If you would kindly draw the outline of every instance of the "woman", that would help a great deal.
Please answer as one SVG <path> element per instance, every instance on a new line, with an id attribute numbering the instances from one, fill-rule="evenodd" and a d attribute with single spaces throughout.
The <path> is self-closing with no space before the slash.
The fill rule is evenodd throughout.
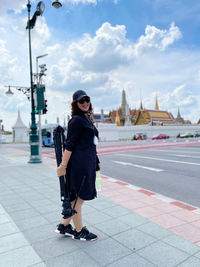
<path id="1" fill-rule="evenodd" d="M 73 94 L 72 109 L 72 118 L 68 124 L 68 130 L 65 145 L 65 150 L 63 154 L 62 161 L 57 170 L 58 177 L 66 175 L 69 181 L 71 206 L 73 206 L 75 200 L 78 194 L 78 197 L 76 207 L 77 214 L 67 219 L 63 219 L 61 223 L 57 227 L 56 232 L 70 236 L 74 239 L 84 241 L 93 241 L 97 239 L 97 235 L 89 232 L 87 228 L 82 226 L 82 216 L 81 214 L 82 206 L 85 200 L 93 200 L 96 196 L 95 182 L 96 176 L 96 170 L 100 169 L 100 164 L 96 152 L 96 146 L 98 138 L 98 132 L 92 121 L 92 106 L 90 102 L 90 98 L 85 91 L 79 90 Z M 75 231 L 72 227 L 70 223 L 72 218 L 75 227 Z M 85 180 L 82 184 L 83 176 Z"/>

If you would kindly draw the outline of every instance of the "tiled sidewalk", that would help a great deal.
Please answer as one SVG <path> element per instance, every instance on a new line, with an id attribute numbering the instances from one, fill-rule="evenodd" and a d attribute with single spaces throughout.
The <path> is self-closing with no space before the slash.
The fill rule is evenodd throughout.
<path id="1" fill-rule="evenodd" d="M 114 182 L 105 176 L 104 177 L 104 186 L 101 194 L 116 202 L 120 205 L 140 215 L 174 233 L 196 245 L 200 246 L 200 213 L 195 213 L 195 209 L 191 206 L 183 204 L 179 202 L 171 202 L 163 197 L 163 200 L 154 198 L 154 194 L 149 194 L 148 196 L 148 191 L 144 190 L 136 190 L 132 188 L 128 188 L 125 184 L 118 181 Z"/>
<path id="2" fill-rule="evenodd" d="M 27 164 L 26 154 L 14 157 L 10 150 L 1 150 L 0 159 L 0 227 L 0 267 L 14 267 L 33 266 L 37 267 L 52 266 L 68 266 L 72 267 L 79 266 L 87 267 L 104 266 L 116 267 L 120 266 L 167 267 L 173 266 L 190 267 L 200 267 L 200 249 L 198 245 L 199 239 L 196 231 L 199 230 L 199 215 L 155 198 L 151 194 L 147 195 L 145 191 L 139 191 L 126 187 L 120 182 L 112 182 L 107 179 L 103 179 L 102 194 L 96 199 L 85 203 L 83 209 L 83 217 L 84 225 L 99 235 L 99 240 L 94 242 L 81 242 L 75 241 L 70 238 L 57 235 L 54 232 L 55 227 L 61 218 L 61 204 L 59 198 L 59 184 L 54 170 L 48 167 L 55 169 L 55 160 L 43 158 L 43 162 L 50 167 L 43 164 Z M 184 233 L 184 238 L 188 239 L 188 232 L 185 232 L 183 226 L 188 226 L 195 228 L 195 234 L 190 242 L 180 237 Z"/>

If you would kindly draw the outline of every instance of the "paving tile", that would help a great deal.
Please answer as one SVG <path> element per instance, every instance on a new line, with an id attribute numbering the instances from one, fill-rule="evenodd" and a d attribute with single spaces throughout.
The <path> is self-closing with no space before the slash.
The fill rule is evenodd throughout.
<path id="1" fill-rule="evenodd" d="M 165 213 L 169 213 L 174 211 L 178 211 L 182 210 L 180 207 L 173 205 L 169 203 L 163 203 L 165 202 L 161 203 L 157 206 L 158 209 L 164 211 Z"/>
<path id="2" fill-rule="evenodd" d="M 161 201 L 157 199 L 150 196 L 144 196 L 139 198 L 141 202 L 142 202 L 150 206 L 156 206 L 157 208 L 158 204 L 159 206 Z"/>
<path id="3" fill-rule="evenodd" d="M 104 197 L 112 198 L 112 196 L 117 196 L 120 194 L 118 192 L 114 191 L 108 190 L 108 188 L 102 187 L 101 195 L 106 196 Z M 130 199 L 130 198 L 131 197 L 127 198 L 124 200 Z"/>
<path id="4" fill-rule="evenodd" d="M 72 252 L 78 249 L 78 248 L 75 241 L 70 238 L 63 238 L 63 236 L 57 235 L 53 238 L 49 239 L 40 241 L 36 243 L 33 243 L 32 246 L 36 252 L 40 257 L 43 261 L 63 254 Z"/>
<path id="5" fill-rule="evenodd" d="M 33 265 L 29 265 L 29 267 L 46 267 L 46 264 L 42 262 L 40 263 L 38 263 Z"/>
<path id="6" fill-rule="evenodd" d="M 170 235 L 170 236 L 163 238 L 162 241 L 168 244 L 177 248 L 186 252 L 191 255 L 198 252 L 199 251 L 200 253 L 200 248 L 197 246 L 178 236 L 174 235 Z"/>
<path id="7" fill-rule="evenodd" d="M 97 224 L 94 226 L 97 228 L 108 235 L 109 236 L 110 236 L 120 233 L 124 231 L 128 231 L 126 230 L 131 229 L 131 226 L 119 221 L 119 219 L 112 219 L 110 220 L 109 220 L 105 222 Z"/>
<path id="8" fill-rule="evenodd" d="M 104 213 L 108 215 L 114 217 L 112 218 L 120 217 L 127 214 L 131 214 L 131 212 L 127 209 L 121 206 L 116 206 L 112 207 L 104 209 L 101 210 L 103 214 Z"/>
<path id="9" fill-rule="evenodd" d="M 13 219 L 15 223 L 18 227 L 20 230 L 21 231 L 22 231 L 33 228 L 39 226 L 49 224 L 49 221 L 47 219 L 40 215 L 41 216 L 36 216 L 31 218 L 31 221 L 30 218 L 27 218 L 23 220 L 19 220 L 19 221 L 14 218 Z"/>
<path id="10" fill-rule="evenodd" d="M 123 222 L 133 227 L 135 227 L 143 224 L 148 222 L 149 221 L 145 218 L 141 216 L 134 213 L 133 213 L 119 217 L 119 221 Z"/>
<path id="11" fill-rule="evenodd" d="M 111 199 L 116 202 L 125 201 L 132 201 L 130 202 L 134 201 L 134 196 L 129 194 L 127 195 L 128 194 L 121 195 L 123 194 L 116 192 L 118 191 L 111 191 L 114 193 L 110 194 L 112 193 L 106 193 L 105 196 L 107 196 Z"/>
<path id="12" fill-rule="evenodd" d="M 0 203 L 0 215 L 5 213 L 5 211 L 3 207 L 2 207 Z"/>
<path id="13" fill-rule="evenodd" d="M 93 200 L 90 202 L 88 202 L 88 206 L 89 205 L 100 211 L 107 208 L 112 207 L 117 205 L 116 203 L 110 200 L 104 199 L 106 200 L 99 200 L 95 199 L 97 200 Z"/>
<path id="14" fill-rule="evenodd" d="M 97 212 L 89 213 L 88 212 L 87 216 L 84 216 L 83 219 L 85 221 L 95 225 L 95 224 L 106 221 L 112 218 L 112 217 L 103 213 L 99 211 L 95 211 Z"/>
<path id="15" fill-rule="evenodd" d="M 12 214 L 12 212 L 23 211 L 21 210 L 31 209 L 32 207 L 31 205 L 24 201 L 17 204 L 7 205 L 6 204 L 5 209 L 7 212 Z"/>
<path id="16" fill-rule="evenodd" d="M 195 257 L 191 257 L 189 258 L 180 264 L 176 266 L 178 267 L 199 267 L 200 265 L 200 259 L 199 259 Z"/>
<path id="17" fill-rule="evenodd" d="M 0 238 L 3 236 L 8 235 L 19 232 L 20 231 L 18 227 L 11 221 L 12 222 L 8 222 L 4 224 L 1 224 L 0 227 Z"/>
<path id="18" fill-rule="evenodd" d="M 42 216 L 50 223 L 54 223 L 56 224 L 60 223 L 60 222 L 62 218 L 61 211 L 62 213 L 62 207 L 60 207 L 60 210 L 58 210 L 48 213 L 44 213 Z"/>
<path id="19" fill-rule="evenodd" d="M 137 214 L 138 214 L 145 217 L 145 218 L 149 218 L 163 214 L 163 211 L 157 209 L 156 207 L 147 206 L 145 207 L 137 208 L 136 210 Z"/>
<path id="20" fill-rule="evenodd" d="M 190 256 L 190 255 L 180 250 L 162 242 L 163 241 L 158 241 L 138 251 L 138 254 L 145 258 L 156 265 L 156 266 L 169 267 L 173 267 L 177 265 L 182 262 Z"/>
<path id="21" fill-rule="evenodd" d="M 191 225 L 195 226 L 199 228 L 200 228 L 200 220 L 192 222 L 191 221 Z"/>
<path id="22" fill-rule="evenodd" d="M 37 264 L 31 265 L 28 266 L 30 267 L 46 267 L 46 264 L 42 262 Z"/>
<path id="23" fill-rule="evenodd" d="M 48 199 L 44 199 L 40 200 L 35 200 L 31 202 L 31 206 L 34 207 L 45 206 L 49 205 L 54 204 L 54 202 Z M 58 198 L 58 205 L 62 206 L 61 205 L 61 203 Z"/>
<path id="24" fill-rule="evenodd" d="M 137 251 L 137 250 L 142 248 L 156 241 L 157 239 L 148 234 L 145 233 L 141 231 L 134 229 L 133 229 L 114 235 L 113 234 L 113 239 L 114 239 L 119 242 L 133 251 Z"/>
<path id="25" fill-rule="evenodd" d="M 99 265 L 103 266 L 113 262 L 131 253 L 131 250 L 130 250 L 111 238 L 107 238 L 109 239 L 102 240 L 98 240 L 94 242 L 89 242 L 87 243 L 91 243 L 86 246 L 83 246 L 82 249 L 83 249 L 85 253 L 95 260 Z"/>
<path id="26" fill-rule="evenodd" d="M 99 240 L 105 239 L 109 237 L 109 233 L 108 232 L 104 232 L 96 227 L 96 224 L 95 226 L 91 224 L 87 224 L 87 228 L 88 228 L 90 232 L 95 233 L 98 237 Z M 85 242 L 80 242 L 83 243 Z"/>
<path id="27" fill-rule="evenodd" d="M 197 252 L 194 256 L 200 259 L 200 252 Z"/>
<path id="28" fill-rule="evenodd" d="M 31 244 L 44 240 L 52 238 L 56 236 L 55 230 L 56 226 L 57 225 L 43 225 L 41 226 L 40 226 L 28 229 L 23 232 L 24 235 L 29 242 Z"/>
<path id="29" fill-rule="evenodd" d="M 14 211 L 10 214 L 11 216 L 14 220 L 19 220 L 17 221 L 27 219 L 31 220 L 29 219 L 36 216 L 38 216 L 41 214 L 38 212 L 33 208 L 30 209 L 22 210 L 18 211 Z"/>
<path id="30" fill-rule="evenodd" d="M 11 222 L 11 218 L 5 213 L 2 213 L 4 214 L 1 214 L 0 219 L 0 224 L 2 224 L 6 223 Z M 4 210 L 4 212 L 5 212 L 5 211 Z"/>
<path id="31" fill-rule="evenodd" d="M 84 217 L 86 214 L 96 212 L 96 209 L 92 206 L 88 205 L 84 203 L 84 205 L 82 207 L 82 213 Z"/>
<path id="32" fill-rule="evenodd" d="M 6 252 L 10 250 L 24 246 L 27 246 L 28 244 L 27 240 L 24 238 L 23 234 L 19 233 L 12 233 L 14 234 L 7 235 L 0 238 L 0 253 Z"/>
<path id="33" fill-rule="evenodd" d="M 13 205 L 18 205 L 18 204 L 20 205 L 24 203 L 24 200 L 22 198 L 15 196 L 16 197 L 10 196 L 4 196 L 4 198 L 0 200 L 2 205 L 5 207 Z"/>
<path id="34" fill-rule="evenodd" d="M 53 211 L 59 211 L 60 213 L 61 207 L 59 205 L 52 203 L 48 205 L 46 205 L 35 207 L 35 210 L 41 214 L 45 214 Z"/>
<path id="35" fill-rule="evenodd" d="M 96 267 L 101 266 L 95 262 L 92 258 L 88 257 L 88 254 L 80 250 L 78 250 L 74 252 L 73 253 L 61 255 L 52 259 L 46 261 L 45 263 L 47 267 L 58 267 L 56 266 L 63 267 L 69 266 L 72 267 L 84 266 L 91 267 Z"/>
<path id="36" fill-rule="evenodd" d="M 39 199 L 37 200 L 42 199 L 40 200 L 44 199 L 44 195 L 39 193 L 34 192 L 30 193 L 25 192 L 25 193 L 22 194 L 21 197 L 28 202 L 31 202 L 35 200 L 35 199 Z"/>
<path id="37" fill-rule="evenodd" d="M 0 266 L 5 267 L 23 267 L 32 266 L 39 267 L 39 265 L 34 265 L 41 262 L 41 260 L 39 256 L 36 253 L 31 246 L 26 246 L 24 247 L 12 250 L 8 252 L 4 253 L 0 255 Z"/>
<path id="38" fill-rule="evenodd" d="M 140 267 L 154 267 L 158 266 L 151 263 L 135 253 L 132 254 L 127 256 L 126 256 L 121 259 L 120 259 L 117 261 L 106 266 L 111 267 L 127 267 L 131 266 Z"/>
<path id="39" fill-rule="evenodd" d="M 200 214 L 196 214 L 190 211 L 182 209 L 181 211 L 177 211 L 170 213 L 172 216 L 176 216 L 175 217 L 180 219 L 186 222 L 194 222 L 200 220 Z"/>
<path id="40" fill-rule="evenodd" d="M 150 218 L 150 220 L 160 225 L 165 228 L 170 228 L 184 224 L 186 223 L 184 221 L 174 217 L 175 216 L 173 216 L 169 214 L 164 214 L 162 215 L 161 215 Z"/>
<path id="41" fill-rule="evenodd" d="M 198 242 L 200 241 L 200 229 L 190 224 L 185 224 L 183 225 L 179 225 L 181 226 L 174 227 L 171 229 L 169 230 L 171 231 L 177 235 L 178 235 L 187 240 L 193 243 Z"/>
<path id="42" fill-rule="evenodd" d="M 146 223 L 140 226 L 139 226 L 135 228 L 146 233 L 158 239 L 159 239 L 163 238 L 172 234 L 172 233 L 160 226 L 154 223 L 150 222 Z"/>
<path id="43" fill-rule="evenodd" d="M 140 201 L 134 200 L 135 201 L 131 201 L 127 200 L 129 201 L 119 201 L 120 205 L 121 205 L 133 211 L 137 209 L 137 208 L 146 207 L 146 204 Z"/>

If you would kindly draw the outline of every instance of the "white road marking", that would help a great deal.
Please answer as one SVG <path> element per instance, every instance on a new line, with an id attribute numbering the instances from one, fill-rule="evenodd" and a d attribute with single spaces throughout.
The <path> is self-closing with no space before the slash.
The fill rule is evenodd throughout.
<path id="1" fill-rule="evenodd" d="M 200 156 L 194 156 L 188 155 L 174 154 L 168 154 L 166 155 L 173 156 L 181 157 L 192 158 L 198 158 L 199 160 Z"/>
<path id="2" fill-rule="evenodd" d="M 196 154 L 200 154 L 200 152 L 195 151 L 181 150 L 177 150 L 163 149 L 154 149 L 156 150 L 152 150 L 155 151 L 169 152 L 180 153 L 178 152 L 183 153 L 187 153 Z"/>
<path id="3" fill-rule="evenodd" d="M 154 168 L 141 165 L 129 163 L 129 162 L 116 161 L 112 161 L 118 164 L 124 165 L 127 166 L 125 165 L 129 166 L 133 166 L 133 167 L 145 169 L 157 172 L 161 172 L 165 170 L 162 169 Z"/>
<path id="4" fill-rule="evenodd" d="M 183 161 L 171 160 L 167 159 L 157 158 L 151 157 L 141 156 L 126 154 L 117 154 L 121 156 L 132 157 L 139 158 L 148 159 L 162 161 L 177 163 L 184 164 L 193 165 L 200 166 L 200 163 L 187 162 Z"/>

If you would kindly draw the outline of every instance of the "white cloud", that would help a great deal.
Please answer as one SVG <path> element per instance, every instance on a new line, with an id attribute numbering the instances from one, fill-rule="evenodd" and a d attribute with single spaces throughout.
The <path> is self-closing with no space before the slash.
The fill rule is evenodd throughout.
<path id="1" fill-rule="evenodd" d="M 110 23 L 106 22 L 96 31 L 96 36 L 92 37 L 88 34 L 84 35 L 84 36 L 79 42 L 75 42 L 70 45 L 68 49 L 68 56 L 74 60 L 79 62 L 80 68 L 98 72 L 104 72 L 109 71 L 118 67 L 119 65 L 127 63 L 131 59 L 132 53 L 132 49 L 130 46 L 129 42 L 126 38 L 126 30 L 124 25 L 116 25 L 114 28 Z"/>
<path id="2" fill-rule="evenodd" d="M 22 12 L 20 11 L 25 8 L 26 8 L 26 2 L 23 0 L 1 0 L 0 10 L 0 14 L 4 13 L 8 10 L 12 10 L 16 13 Z M 33 0 L 32 2 L 34 2 Z"/>
<path id="3" fill-rule="evenodd" d="M 64 0 L 61 2 L 65 3 L 80 4 L 80 3 L 83 4 L 96 4 L 98 0 Z"/>
<path id="4" fill-rule="evenodd" d="M 145 35 L 142 35 L 138 40 L 138 41 L 135 46 L 135 51 L 136 55 L 139 55 L 147 51 L 152 50 L 158 49 L 162 51 L 163 51 L 170 45 L 174 43 L 174 42 L 182 37 L 182 33 L 181 32 L 177 26 L 176 27 L 174 21 L 170 26 L 169 30 L 161 30 L 157 28 L 154 26 L 147 25 L 146 29 L 145 30 Z"/>
<path id="5" fill-rule="evenodd" d="M 21 13 L 22 10 L 27 8 L 26 6 L 28 1 L 22 0 L 1 0 L 0 10 L 0 14 L 4 14 L 9 10 L 15 11 L 13 12 L 15 13 Z M 98 0 L 60 0 L 61 3 L 70 3 L 75 5 L 78 4 L 97 4 Z M 35 0 L 31 0 L 31 5 L 37 1 Z M 113 0 L 115 1 L 117 0 Z"/>
<path id="6" fill-rule="evenodd" d="M 131 108 L 137 107 L 140 100 L 140 91 L 142 91 L 142 96 L 145 107 L 150 108 L 154 107 L 154 98 L 152 98 L 152 92 L 159 91 L 160 106 L 164 108 L 173 110 L 179 104 L 185 107 L 186 112 L 192 109 L 191 105 L 198 106 L 194 99 L 194 93 L 186 97 L 186 89 L 177 89 L 178 86 L 185 84 L 185 88 L 197 88 L 199 83 L 198 76 L 200 55 L 196 52 L 176 51 L 168 51 L 167 47 L 173 43 L 181 37 L 181 33 L 178 27 L 172 23 L 168 30 L 162 30 L 152 26 L 147 26 L 145 34 L 134 43 L 129 40 L 126 35 L 126 28 L 123 24 L 114 26 L 107 22 L 103 23 L 93 36 L 88 34 L 83 35 L 79 40 L 74 40 L 70 43 L 61 42 L 57 43 L 53 38 L 44 18 L 38 18 L 36 26 L 32 32 L 33 64 L 35 70 L 35 56 L 48 53 L 43 62 L 47 64 L 46 93 L 48 101 L 48 113 L 42 119 L 48 118 L 48 122 L 55 122 L 59 113 L 61 118 L 70 112 L 70 104 L 73 92 L 78 89 L 84 89 L 91 95 L 94 106 L 96 112 L 102 108 L 106 111 L 119 107 L 121 103 L 121 92 L 123 88 L 126 90 L 128 102 Z M 29 78 L 28 51 L 28 45 L 27 32 L 25 31 L 26 19 L 11 19 L 8 15 L 7 19 L 0 20 L 0 30 L 2 34 L 0 38 L 0 53 L 2 60 L 0 63 L 0 85 L 12 83 L 26 86 L 30 83 Z M 24 96 L 18 92 L 9 102 L 4 94 L 4 88 L 0 86 L 0 111 L 3 115 L 3 119 L 7 124 L 5 128 L 9 128 L 14 124 L 18 105 L 24 115 L 27 126 L 30 119 L 30 104 Z M 162 100 L 162 94 L 169 100 Z M 165 94 L 167 89 L 170 94 Z M 5 112 L 5 106 L 9 111 Z M 9 72 L 5 70 L 9 68 Z"/>

